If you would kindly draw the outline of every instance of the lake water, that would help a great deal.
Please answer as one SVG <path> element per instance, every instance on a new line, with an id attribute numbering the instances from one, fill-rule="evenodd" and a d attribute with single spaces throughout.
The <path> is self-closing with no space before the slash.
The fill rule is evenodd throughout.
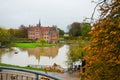
<path id="1" fill-rule="evenodd" d="M 31 64 L 32 65 L 53 65 L 55 63 L 59 64 L 61 67 L 66 68 L 67 68 L 66 62 L 67 60 L 67 53 L 69 50 L 69 46 L 67 45 L 64 45 L 60 46 L 47 47 L 43 47 L 29 48 L 25 49 L 14 47 L 13 47 L 10 49 L 0 49 L 0 62 L 3 63 L 9 64 L 22 66 L 26 66 Z"/>

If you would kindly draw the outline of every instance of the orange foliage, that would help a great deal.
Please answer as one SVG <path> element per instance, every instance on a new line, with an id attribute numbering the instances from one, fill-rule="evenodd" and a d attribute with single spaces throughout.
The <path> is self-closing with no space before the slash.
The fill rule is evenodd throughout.
<path id="1" fill-rule="evenodd" d="M 101 14 L 105 13 L 103 14 L 107 16 L 105 16 L 97 22 L 94 25 L 94 29 L 88 33 L 91 34 L 92 34 L 92 40 L 89 46 L 84 48 L 84 50 L 87 50 L 88 54 L 83 58 L 85 59 L 87 64 L 85 65 L 86 71 L 85 71 L 83 79 L 86 80 L 120 80 L 120 74 L 119 76 L 120 70 L 120 38 L 120 6 L 120 0 L 113 0 L 112 3 L 110 3 L 104 4 L 103 8 L 100 8 L 103 10 Z M 107 13 L 105 9 L 107 7 L 109 14 Z"/>

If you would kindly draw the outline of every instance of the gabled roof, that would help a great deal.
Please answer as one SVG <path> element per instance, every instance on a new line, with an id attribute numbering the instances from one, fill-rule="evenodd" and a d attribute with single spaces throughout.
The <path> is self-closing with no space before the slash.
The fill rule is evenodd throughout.
<path id="1" fill-rule="evenodd" d="M 28 30 L 32 31 L 33 29 L 33 31 L 36 30 L 41 30 L 42 32 L 46 31 L 55 30 L 54 27 L 51 27 L 47 26 L 49 27 L 41 26 L 42 27 L 36 26 L 32 26 L 28 27 Z"/>

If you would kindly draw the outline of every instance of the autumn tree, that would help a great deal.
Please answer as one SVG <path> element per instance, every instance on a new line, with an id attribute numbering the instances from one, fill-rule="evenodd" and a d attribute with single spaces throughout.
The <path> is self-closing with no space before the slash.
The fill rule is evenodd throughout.
<path id="1" fill-rule="evenodd" d="M 63 30 L 59 28 L 58 27 L 60 38 L 62 35 L 62 38 L 65 33 L 64 30 Z"/>
<path id="2" fill-rule="evenodd" d="M 28 33 L 27 27 L 23 26 L 25 25 L 20 25 L 19 29 L 11 29 L 13 28 L 8 29 L 10 36 L 10 40 L 13 41 L 27 41 Z"/>
<path id="3" fill-rule="evenodd" d="M 83 40 L 80 36 L 78 40 L 77 39 L 78 44 L 77 45 L 73 45 L 73 44 L 69 46 L 69 52 L 67 54 L 68 58 L 67 62 L 68 66 L 73 66 L 74 63 L 78 61 L 81 61 L 84 56 L 86 55 L 86 51 L 82 49 L 84 48 L 82 47 L 84 47 L 90 43 L 88 42 L 90 41 L 86 40 L 87 41 Z"/>
<path id="4" fill-rule="evenodd" d="M 88 51 L 87 57 L 86 55 L 84 58 L 86 60 L 86 64 L 85 66 L 86 70 L 84 74 L 85 74 L 83 79 L 86 80 L 119 80 L 120 78 L 120 0 L 98 0 L 102 2 L 98 3 L 99 7 L 100 6 L 101 15 L 99 21 L 98 21 L 93 25 L 94 27 L 90 34 L 92 34 L 92 40 L 89 46 L 84 49 Z"/>
<path id="5" fill-rule="evenodd" d="M 72 24 L 68 26 L 70 36 L 75 37 L 81 36 L 81 23 L 77 22 L 76 22 L 72 23 Z"/>
<path id="6" fill-rule="evenodd" d="M 44 38 L 42 38 L 39 40 L 42 45 L 43 46 L 45 42 L 46 42 Z"/>
<path id="7" fill-rule="evenodd" d="M 81 27 L 81 33 L 83 38 L 90 37 L 91 35 L 87 33 L 90 31 L 91 31 L 91 25 L 88 23 L 84 23 Z"/>
<path id="8" fill-rule="evenodd" d="M 1 27 L 0 28 L 0 46 L 3 45 L 5 45 L 9 43 L 10 41 L 9 33 L 8 30 Z"/>
<path id="9" fill-rule="evenodd" d="M 8 29 L 11 42 L 12 41 L 16 41 L 17 38 L 20 38 L 21 32 L 19 29 L 15 29 L 9 28 L 11 29 Z"/>
<path id="10" fill-rule="evenodd" d="M 13 41 L 15 40 L 17 30 L 16 32 L 15 29 L 9 28 L 11 29 L 8 29 L 10 36 L 10 40 Z"/>
<path id="11" fill-rule="evenodd" d="M 28 36 L 28 31 L 26 26 L 22 25 L 21 24 L 18 30 L 19 30 L 19 37 L 22 38 L 27 38 Z"/>

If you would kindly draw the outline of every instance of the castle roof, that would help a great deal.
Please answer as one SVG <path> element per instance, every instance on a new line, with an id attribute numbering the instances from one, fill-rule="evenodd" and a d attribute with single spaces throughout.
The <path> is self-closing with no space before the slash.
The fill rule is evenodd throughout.
<path id="1" fill-rule="evenodd" d="M 29 29 L 31 31 L 39 30 L 44 31 L 48 31 L 56 29 L 53 27 L 51 27 L 47 26 L 49 27 L 43 26 L 38 27 L 40 26 L 29 26 L 28 30 Z"/>

